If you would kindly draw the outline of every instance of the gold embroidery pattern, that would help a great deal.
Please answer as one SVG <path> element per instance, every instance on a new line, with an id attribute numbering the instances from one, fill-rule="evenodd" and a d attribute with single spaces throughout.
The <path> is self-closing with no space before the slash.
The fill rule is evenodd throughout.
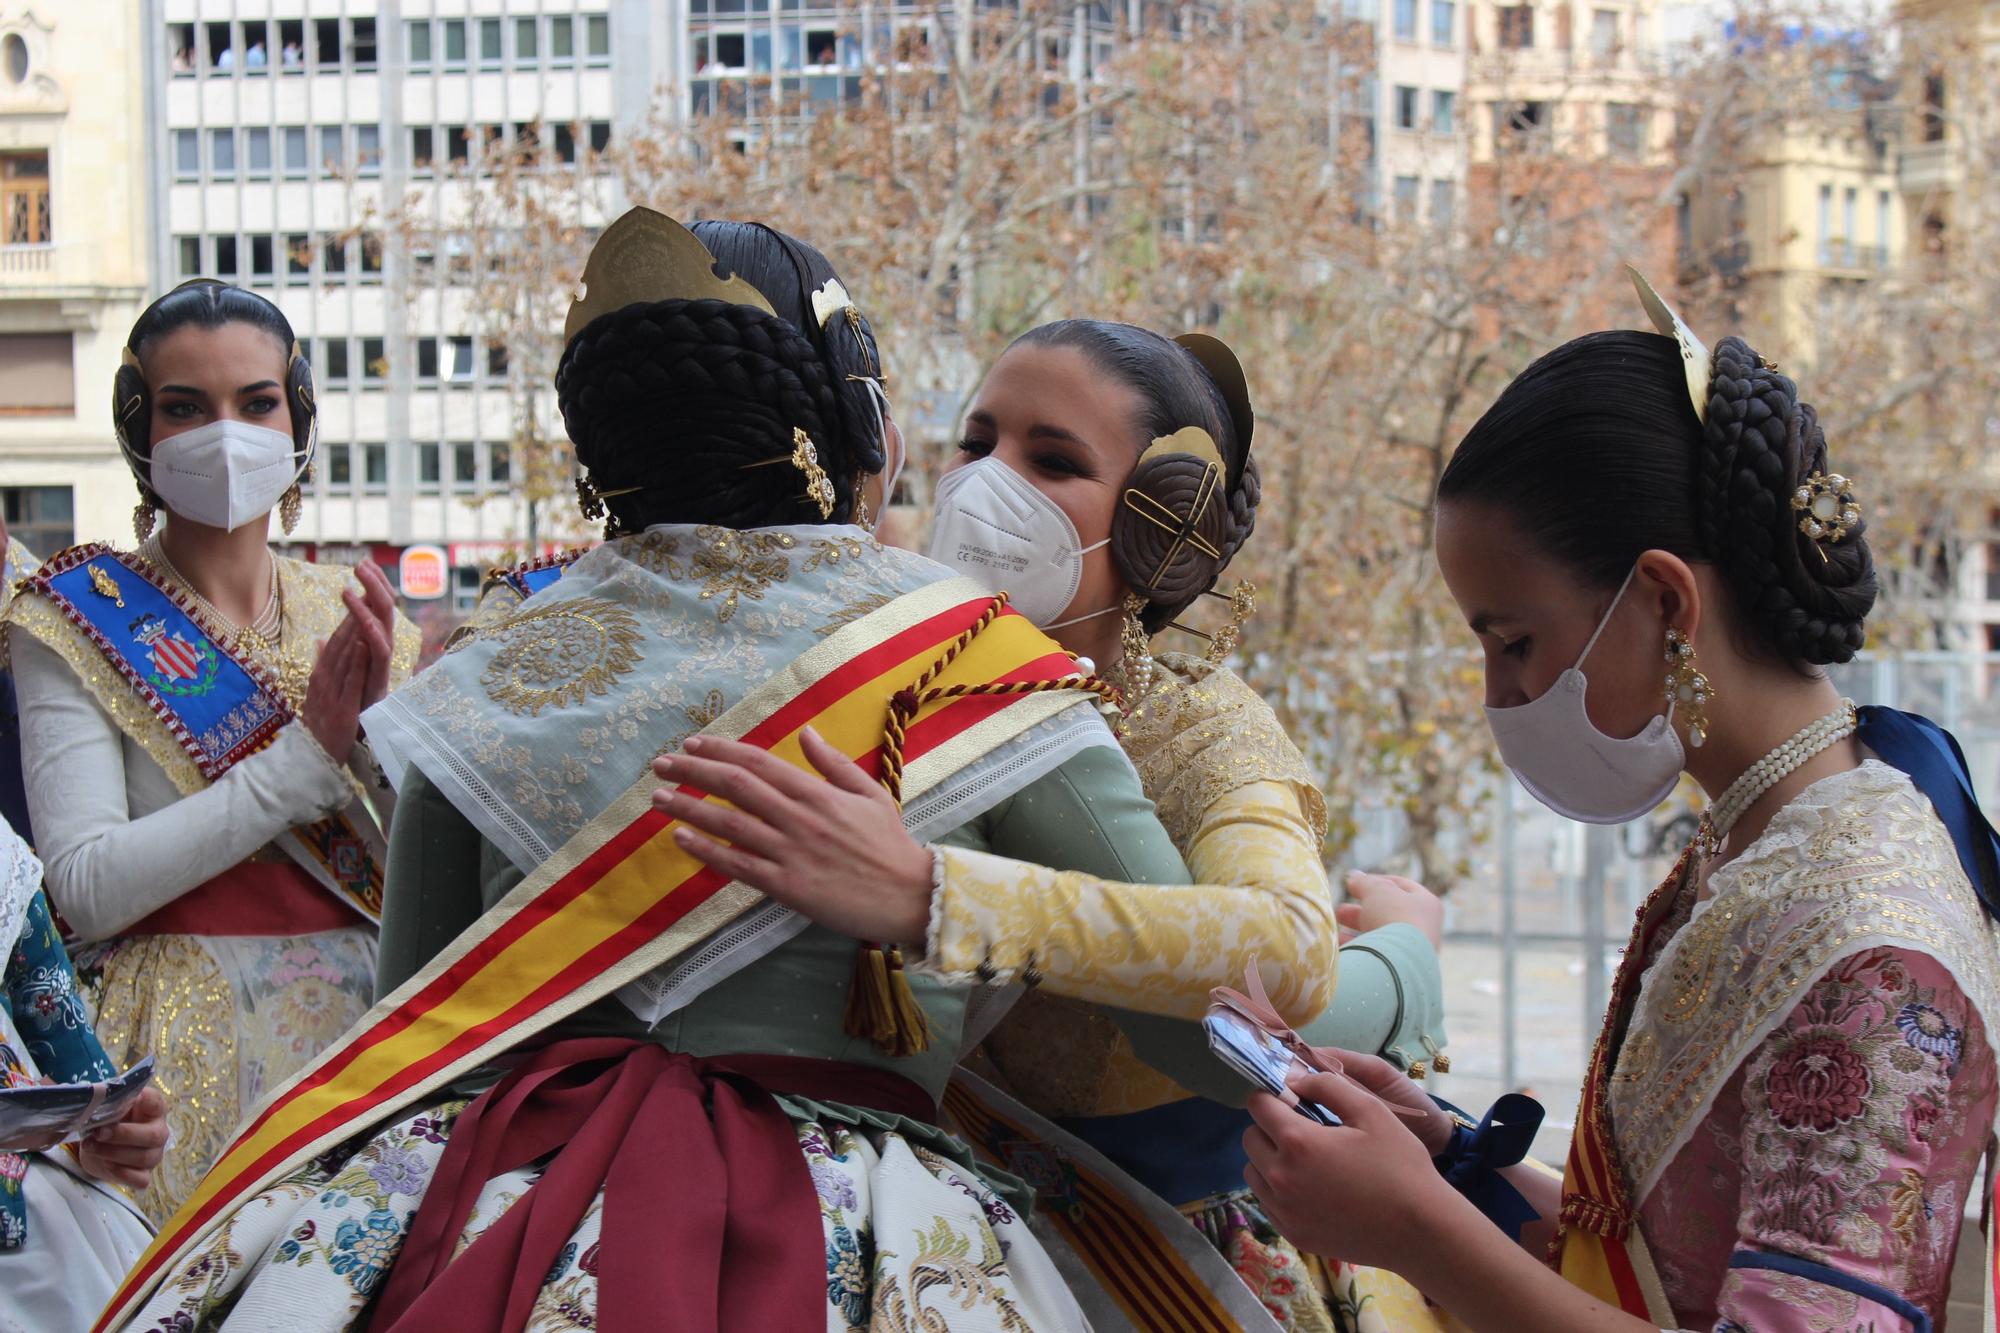
<path id="1" fill-rule="evenodd" d="M 865 596 L 836 610 L 815 629 L 815 633 L 821 637 L 826 637 L 884 607 L 895 599 L 892 593 L 873 593 Z"/>
<path id="2" fill-rule="evenodd" d="M 810 554 L 802 567 L 807 572 L 813 572 L 823 564 L 838 564 L 844 556 L 853 559 L 859 559 L 867 547 L 873 543 L 850 537 L 816 538 L 809 544 Z"/>
<path id="3" fill-rule="evenodd" d="M 586 597 L 543 606 L 515 615 L 487 632 L 498 648 L 480 678 L 489 698 L 514 713 L 538 716 L 544 708 L 565 708 L 593 695 L 603 696 L 641 661 L 639 624 L 626 608 L 600 598 Z"/>
<path id="4" fill-rule="evenodd" d="M 727 709 L 727 701 L 720 689 L 711 689 L 700 705 L 685 706 L 684 713 L 690 725 L 697 731 L 707 728 L 720 718 Z"/>
<path id="5" fill-rule="evenodd" d="M 706 581 L 699 597 L 706 601 L 721 595 L 717 621 L 730 622 L 742 597 L 762 601 L 767 587 L 790 578 L 791 566 L 781 553 L 792 550 L 798 543 L 790 534 L 737 530 L 718 527 L 702 527 L 694 534 L 701 545 L 692 563 L 692 577 Z M 817 563 L 807 565 L 809 571 L 817 568 Z"/>
<path id="6" fill-rule="evenodd" d="M 1850 953 L 1884 944 L 1915 949 L 1948 965 L 1991 1031 L 2000 1023 L 2000 952 L 1943 824 L 1904 775 L 1872 760 L 1860 768 L 1819 782 L 1779 813 L 1755 847 L 1711 877 L 1712 898 L 1664 947 L 1643 980 L 1607 1098 L 1618 1154 L 1627 1182 L 1643 1191 L 1753 1047 L 1831 965 Z"/>

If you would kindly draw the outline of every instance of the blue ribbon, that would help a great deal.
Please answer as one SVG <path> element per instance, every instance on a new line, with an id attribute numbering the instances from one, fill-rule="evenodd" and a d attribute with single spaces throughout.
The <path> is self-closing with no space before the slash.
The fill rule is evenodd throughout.
<path id="1" fill-rule="evenodd" d="M 1877 706 L 1858 708 L 1857 740 L 1883 761 L 1905 773 L 1931 803 L 1950 834 L 1966 874 L 1988 915 L 2000 920 L 2000 839 L 1978 804 L 1966 760 L 1955 737 L 1923 716 Z"/>
<path id="2" fill-rule="evenodd" d="M 1475 1129 L 1461 1123 L 1470 1117 L 1441 1099 L 1433 1098 L 1457 1120 L 1449 1144 L 1433 1161 L 1446 1181 L 1510 1238 L 1518 1242 L 1523 1228 L 1541 1216 L 1499 1171 L 1524 1160 L 1546 1114 L 1541 1104 L 1525 1094 L 1508 1093 L 1496 1101 Z"/>

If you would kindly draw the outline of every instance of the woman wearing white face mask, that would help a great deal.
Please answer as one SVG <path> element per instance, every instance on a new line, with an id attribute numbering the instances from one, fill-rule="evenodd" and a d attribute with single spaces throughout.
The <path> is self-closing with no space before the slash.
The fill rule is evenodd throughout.
<path id="1" fill-rule="evenodd" d="M 174 1145 L 143 1202 L 155 1219 L 169 1215 L 198 1180 L 243 1112 L 365 1012 L 372 987 L 387 792 L 358 736 L 358 714 L 412 669 L 418 637 L 372 564 L 351 571 L 279 557 L 266 545 L 272 508 L 293 519 L 316 439 L 311 377 L 282 314 L 260 296 L 212 282 L 194 282 L 163 296 L 135 323 L 114 392 L 115 425 L 142 494 L 135 552 L 90 545 L 59 553 L 30 578 L 5 617 L 19 695 L 25 776 L 50 898 L 82 946 L 75 957 L 108 1051 L 124 1065 L 152 1052 L 169 1103 Z"/>
<path id="2" fill-rule="evenodd" d="M 1833 472 L 1818 420 L 1793 383 L 1735 337 L 1710 352 L 1640 283 L 1660 334 L 1597 333 L 1563 346 L 1522 373 L 1463 441 L 1440 482 L 1437 553 L 1444 578 L 1486 651 L 1486 705 L 1503 758 L 1546 805 L 1603 824 L 1642 816 L 1669 795 L 1683 770 L 1711 795 L 1700 833 L 1639 915 L 1590 1066 L 1563 1183 L 1514 1165 L 1541 1116 L 1526 1099 L 1504 1099 L 1488 1128 L 1460 1128 L 1379 1063 L 1350 1060 L 1347 1074 L 1426 1117 L 1400 1123 L 1345 1078 L 1319 1075 L 1293 1085 L 1348 1121 L 1321 1132 L 1269 1098 L 1253 1099 L 1252 1182 L 1289 1236 L 1401 1271 L 1475 1330 L 1623 1333 L 1653 1329 L 1922 1331 L 1941 1325 L 1961 1224 L 1996 1123 L 1995 1023 L 2000 1023 L 1999 843 L 1979 810 L 1955 742 L 1924 719 L 1844 701 L 1820 668 L 1855 654 L 1877 589 L 1856 485 Z"/>
<path id="3" fill-rule="evenodd" d="M 1120 738 L 1197 885 L 1119 884 L 940 845 L 934 866 L 897 854 L 909 842 L 898 827 L 858 816 L 804 838 L 784 807 L 767 808 L 754 835 L 734 819 L 714 821 L 716 864 L 817 919 L 899 940 L 933 976 L 1004 975 L 1031 961 L 1048 983 L 1014 1007 L 986 1043 L 986 1052 L 1039 1121 L 1018 1117 L 1007 1132 L 1105 1161 L 1182 1211 L 1196 1227 L 1161 1226 L 1133 1246 L 1210 1245 L 1228 1256 L 1267 1312 L 1287 1328 L 1322 1329 L 1339 1315 L 1322 1302 L 1305 1260 L 1277 1238 L 1242 1185 L 1244 1112 L 1188 1093 L 1142 1064 L 1099 1007 L 1199 1016 L 1214 985 L 1238 986 L 1254 957 L 1277 1010 L 1320 1042 L 1362 1047 L 1419 1070 L 1435 1058 L 1444 1036 L 1435 943 L 1441 912 L 1432 894 L 1384 876 L 1355 876 L 1340 921 L 1365 932 L 1337 954 L 1335 913 L 1319 854 L 1326 809 L 1304 761 L 1268 707 L 1223 664 L 1228 645 L 1207 657 L 1153 652 L 1149 639 L 1211 587 L 1251 530 L 1259 496 L 1249 395 L 1237 359 L 1214 338 L 1170 339 L 1126 324 L 1071 320 L 1030 331 L 992 367 L 970 412 L 961 452 L 938 483 L 930 556 L 1010 596 L 1014 606 L 1124 688 Z M 1405 1285 L 1376 1274 L 1341 1274 L 1361 1328 L 1422 1327 L 1422 1302 Z M 1121 1327 L 1117 1312 L 1091 1311 L 1104 1327 Z"/>

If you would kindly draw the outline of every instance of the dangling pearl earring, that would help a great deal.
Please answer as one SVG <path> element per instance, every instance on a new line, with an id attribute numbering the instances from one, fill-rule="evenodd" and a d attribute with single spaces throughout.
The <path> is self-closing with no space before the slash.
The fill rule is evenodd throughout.
<path id="1" fill-rule="evenodd" d="M 142 544 L 150 538 L 155 528 L 157 512 L 153 497 L 142 487 L 140 492 L 141 498 L 133 513 L 133 525 L 136 541 Z"/>
<path id="2" fill-rule="evenodd" d="M 1698 750 L 1706 743 L 1709 725 L 1705 707 L 1715 694 L 1706 676 L 1700 671 L 1693 643 L 1676 629 L 1667 628 L 1665 659 L 1670 666 L 1666 676 L 1664 695 L 1670 706 L 1683 714 L 1687 722 L 1689 745 Z"/>

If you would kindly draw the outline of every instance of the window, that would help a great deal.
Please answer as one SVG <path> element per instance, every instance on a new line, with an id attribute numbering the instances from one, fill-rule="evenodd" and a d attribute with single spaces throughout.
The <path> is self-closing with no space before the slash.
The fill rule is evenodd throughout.
<path id="1" fill-rule="evenodd" d="M 1945 139 L 1946 83 L 1942 71 L 1934 71 L 1925 76 L 1922 111 L 1922 137 L 1924 142 L 1941 142 Z"/>
<path id="2" fill-rule="evenodd" d="M 37 553 L 51 553 L 71 545 L 75 539 L 72 489 L 65 486 L 50 487 L 0 487 L 0 507 L 4 507 L 5 524 L 12 534 Z M 63 341 L 68 342 L 68 335 L 62 335 Z"/>
<path id="3" fill-rule="evenodd" d="M 173 134 L 175 174 L 178 180 L 198 180 L 200 169 L 200 151 L 198 130 L 175 130 Z"/>
<path id="4" fill-rule="evenodd" d="M 218 180 L 234 180 L 236 169 L 236 141 L 234 128 L 219 128 L 210 130 L 210 173 L 212 178 Z"/>
<path id="5" fill-rule="evenodd" d="M 387 377 L 389 368 L 385 350 L 385 340 L 380 337 L 365 337 L 360 340 L 361 373 L 365 381 L 374 381 L 377 388 Z"/>
<path id="6" fill-rule="evenodd" d="M 386 491 L 388 482 L 387 449 L 385 444 L 371 443 L 363 445 L 363 482 L 364 490 L 371 493 L 381 493 Z"/>
<path id="7" fill-rule="evenodd" d="M 1417 39 L 1418 10 L 1418 0 L 1394 0 L 1393 11 L 1393 29 L 1395 40 L 1413 42 Z"/>
<path id="8" fill-rule="evenodd" d="M 1530 5 L 1501 6 L 1497 11 L 1499 21 L 1498 36 L 1500 47 L 1504 49 L 1532 49 L 1534 45 L 1534 11 Z"/>
<path id="9" fill-rule="evenodd" d="M 379 233 L 364 233 L 359 239 L 360 259 L 360 270 L 364 282 L 372 281 L 379 282 L 382 269 L 382 243 Z"/>
<path id="10" fill-rule="evenodd" d="M 1456 133 L 1456 93 L 1451 90 L 1434 90 L 1432 96 L 1431 128 L 1433 132 L 1442 135 L 1450 135 Z"/>
<path id="11" fill-rule="evenodd" d="M 279 57 L 282 72 L 289 74 L 302 73 L 304 64 L 304 24 L 302 20 L 279 20 L 278 27 Z"/>
<path id="12" fill-rule="evenodd" d="M 469 488 L 477 482 L 476 453 L 475 445 L 468 443 L 457 443 L 452 445 L 453 461 L 453 481 L 455 486 Z"/>
<path id="13" fill-rule="evenodd" d="M 590 149 L 595 154 L 601 154 L 608 150 L 611 136 L 611 124 L 607 121 L 592 121 L 588 128 Z"/>
<path id="14" fill-rule="evenodd" d="M 340 23 L 338 19 L 320 19 L 313 21 L 314 54 L 317 67 L 323 69 L 336 68 L 341 62 L 341 46 Z"/>
<path id="15" fill-rule="evenodd" d="M 501 20 L 496 18 L 480 19 L 478 25 L 480 67 L 486 69 L 498 69 L 503 61 L 502 43 L 503 31 Z"/>
<path id="16" fill-rule="evenodd" d="M 417 378 L 421 380 L 435 380 L 438 376 L 439 363 L 438 354 L 438 340 L 434 337 L 421 337 L 414 340 Z"/>
<path id="17" fill-rule="evenodd" d="M 328 234 L 322 238 L 319 249 L 322 273 L 330 280 L 338 277 L 343 280 L 347 270 L 347 250 L 345 238 L 337 234 Z"/>
<path id="18" fill-rule="evenodd" d="M 1647 149 L 1647 133 L 1650 121 L 1650 109 L 1639 105 L 1613 102 L 1607 104 L 1607 150 L 1612 157 L 1630 160 L 1643 157 Z"/>
<path id="19" fill-rule="evenodd" d="M 309 238 L 303 234 L 287 234 L 283 239 L 285 262 L 285 277 L 288 284 L 301 285 L 309 281 L 311 256 Z"/>
<path id="20" fill-rule="evenodd" d="M 322 176 L 337 176 L 345 165 L 343 126 L 321 126 L 319 133 L 319 165 Z"/>
<path id="21" fill-rule="evenodd" d="M 1888 190 L 1878 191 L 1875 232 L 1878 267 L 1887 267 L 1892 228 L 1891 195 Z"/>
<path id="22" fill-rule="evenodd" d="M 0 333 L 0 415 L 72 415 L 75 407 L 73 350 L 71 333 Z M 14 512 L 10 503 L 8 518 L 11 523 Z M 27 541 L 25 533 L 14 533 Z M 38 548 L 45 553 L 53 548 Z"/>
<path id="23" fill-rule="evenodd" d="M 433 33 L 430 21 L 426 19 L 406 21 L 406 58 L 408 67 L 414 71 L 427 71 L 431 66 Z"/>
<path id="24" fill-rule="evenodd" d="M 371 18 L 355 18 L 351 20 L 352 42 L 352 57 L 357 70 L 372 70 L 376 65 L 378 58 L 375 20 Z"/>
<path id="25" fill-rule="evenodd" d="M 1817 233 L 1822 264 L 1830 257 L 1832 237 L 1832 225 L 1833 189 L 1831 185 L 1820 185 L 1818 195 Z"/>
<path id="26" fill-rule="evenodd" d="M 500 380 L 506 377 L 508 366 L 508 354 L 504 344 L 497 342 L 487 343 L 487 359 L 486 374 L 491 379 Z"/>
<path id="27" fill-rule="evenodd" d="M 1430 218 L 1431 225 L 1440 230 L 1447 230 L 1452 226 L 1455 208 L 1455 183 L 1447 178 L 1431 181 Z"/>
<path id="28" fill-rule="evenodd" d="M 284 175 L 291 178 L 304 177 L 309 173 L 308 141 L 305 126 L 290 126 L 282 129 Z"/>
<path id="29" fill-rule="evenodd" d="M 473 340 L 469 337 L 452 337 L 447 340 L 448 361 L 446 368 L 446 377 L 453 381 L 470 381 L 473 377 Z"/>
<path id="30" fill-rule="evenodd" d="M 442 132 L 445 138 L 450 163 L 461 165 L 467 164 L 469 160 L 470 142 L 470 132 L 466 126 L 447 126 Z"/>
<path id="31" fill-rule="evenodd" d="M 253 278 L 262 278 L 268 283 L 275 275 L 275 239 L 268 235 L 256 235 L 249 238 L 250 274 Z"/>
<path id="32" fill-rule="evenodd" d="M 472 566 L 458 566 L 452 570 L 452 610 L 461 615 L 470 613 L 477 608 L 485 574 L 485 570 Z"/>
<path id="33" fill-rule="evenodd" d="M 252 127 L 245 130 L 245 152 L 247 175 L 252 180 L 268 179 L 272 172 L 272 147 L 271 132 L 268 128 Z"/>
<path id="34" fill-rule="evenodd" d="M 197 236 L 181 236 L 175 238 L 178 276 L 185 279 L 201 276 L 202 271 L 201 254 L 201 239 Z"/>
<path id="35" fill-rule="evenodd" d="M 446 69 L 464 69 L 467 57 L 467 39 L 466 22 L 461 19 L 448 19 L 441 22 L 443 33 L 443 60 Z"/>
<path id="36" fill-rule="evenodd" d="M 238 275 L 238 238 L 234 236 L 216 236 L 214 242 L 215 269 L 213 277 L 233 279 Z"/>
<path id="37" fill-rule="evenodd" d="M 342 494 L 351 492 L 353 482 L 352 459 L 352 447 L 344 443 L 336 443 L 323 446 L 326 465 L 326 490 Z"/>
<path id="38" fill-rule="evenodd" d="M 267 42 L 269 29 L 267 22 L 255 21 L 242 24 L 242 39 L 244 47 L 243 66 L 246 73 L 254 75 L 267 74 L 271 61 Z"/>
<path id="39" fill-rule="evenodd" d="M 1494 103 L 1495 139 L 1511 138 L 1524 139 L 1532 137 L 1545 125 L 1547 112 L 1546 103 L 1536 102 Z"/>
<path id="40" fill-rule="evenodd" d="M 1591 36 L 1591 51 L 1599 60 L 1608 61 L 1615 56 L 1620 47 L 1619 24 L 1620 15 L 1617 11 L 1599 9 L 1593 11 L 1593 22 Z"/>
<path id="41" fill-rule="evenodd" d="M 1432 0 L 1431 12 L 1432 24 L 1431 40 L 1434 46 L 1451 48 L 1455 43 L 1456 0 Z"/>
<path id="42" fill-rule="evenodd" d="M 554 16 L 549 19 L 549 52 L 552 62 L 558 65 L 567 65 L 574 61 L 574 19 L 568 16 Z"/>
<path id="43" fill-rule="evenodd" d="M 411 128 L 411 158 L 413 171 L 419 174 L 427 174 L 431 171 L 435 157 L 435 131 L 432 127 L 425 126 Z"/>
<path id="44" fill-rule="evenodd" d="M 608 15 L 591 15 L 586 17 L 586 57 L 591 64 L 605 64 L 609 62 L 609 50 L 610 40 Z"/>
<path id="45" fill-rule="evenodd" d="M 196 72 L 196 29 L 192 23 L 169 24 L 169 42 L 172 74 L 176 77 L 190 77 Z"/>
<path id="46" fill-rule="evenodd" d="M 440 446 L 436 443 L 424 442 L 417 444 L 417 484 L 419 491 L 435 493 L 440 487 Z"/>
<path id="47" fill-rule="evenodd" d="M 209 67 L 217 71 L 228 72 L 235 68 L 237 56 L 234 47 L 231 25 L 225 22 L 205 24 L 205 32 Z"/>
<path id="48" fill-rule="evenodd" d="M 539 21 L 532 17 L 516 18 L 515 29 L 515 61 L 517 65 L 532 65 L 539 57 Z"/>
<path id="49" fill-rule="evenodd" d="M 504 486 L 510 481 L 511 473 L 510 451 L 505 444 L 488 445 L 488 481 L 496 486 Z"/>
<path id="50" fill-rule="evenodd" d="M 52 242 L 48 157 L 47 152 L 0 153 L 0 228 L 0 242 L 9 245 L 44 245 Z"/>
<path id="51" fill-rule="evenodd" d="M 1414 221 L 1419 207 L 1421 181 L 1416 176 L 1397 176 L 1393 183 L 1393 199 L 1396 218 L 1406 221 Z"/>
<path id="52" fill-rule="evenodd" d="M 1395 86 L 1394 124 L 1396 128 L 1402 130 L 1416 130 L 1418 123 L 1419 90 L 1413 86 Z"/>
<path id="53" fill-rule="evenodd" d="M 553 130 L 554 151 L 557 161 L 566 164 L 573 164 L 576 160 L 576 139 L 574 129 L 568 125 L 557 125 Z"/>
<path id="54" fill-rule="evenodd" d="M 328 384 L 345 384 L 350 376 L 350 347 L 348 339 L 342 337 L 325 341 L 321 354 L 320 373 Z"/>
<path id="55" fill-rule="evenodd" d="M 1851 252 L 1858 235 L 1858 188 L 1848 187 L 1843 190 L 1842 207 L 1842 228 L 1841 239 Z"/>
<path id="56" fill-rule="evenodd" d="M 365 178 L 379 175 L 381 167 L 380 128 L 378 124 L 360 124 L 355 126 L 358 173 Z"/>

